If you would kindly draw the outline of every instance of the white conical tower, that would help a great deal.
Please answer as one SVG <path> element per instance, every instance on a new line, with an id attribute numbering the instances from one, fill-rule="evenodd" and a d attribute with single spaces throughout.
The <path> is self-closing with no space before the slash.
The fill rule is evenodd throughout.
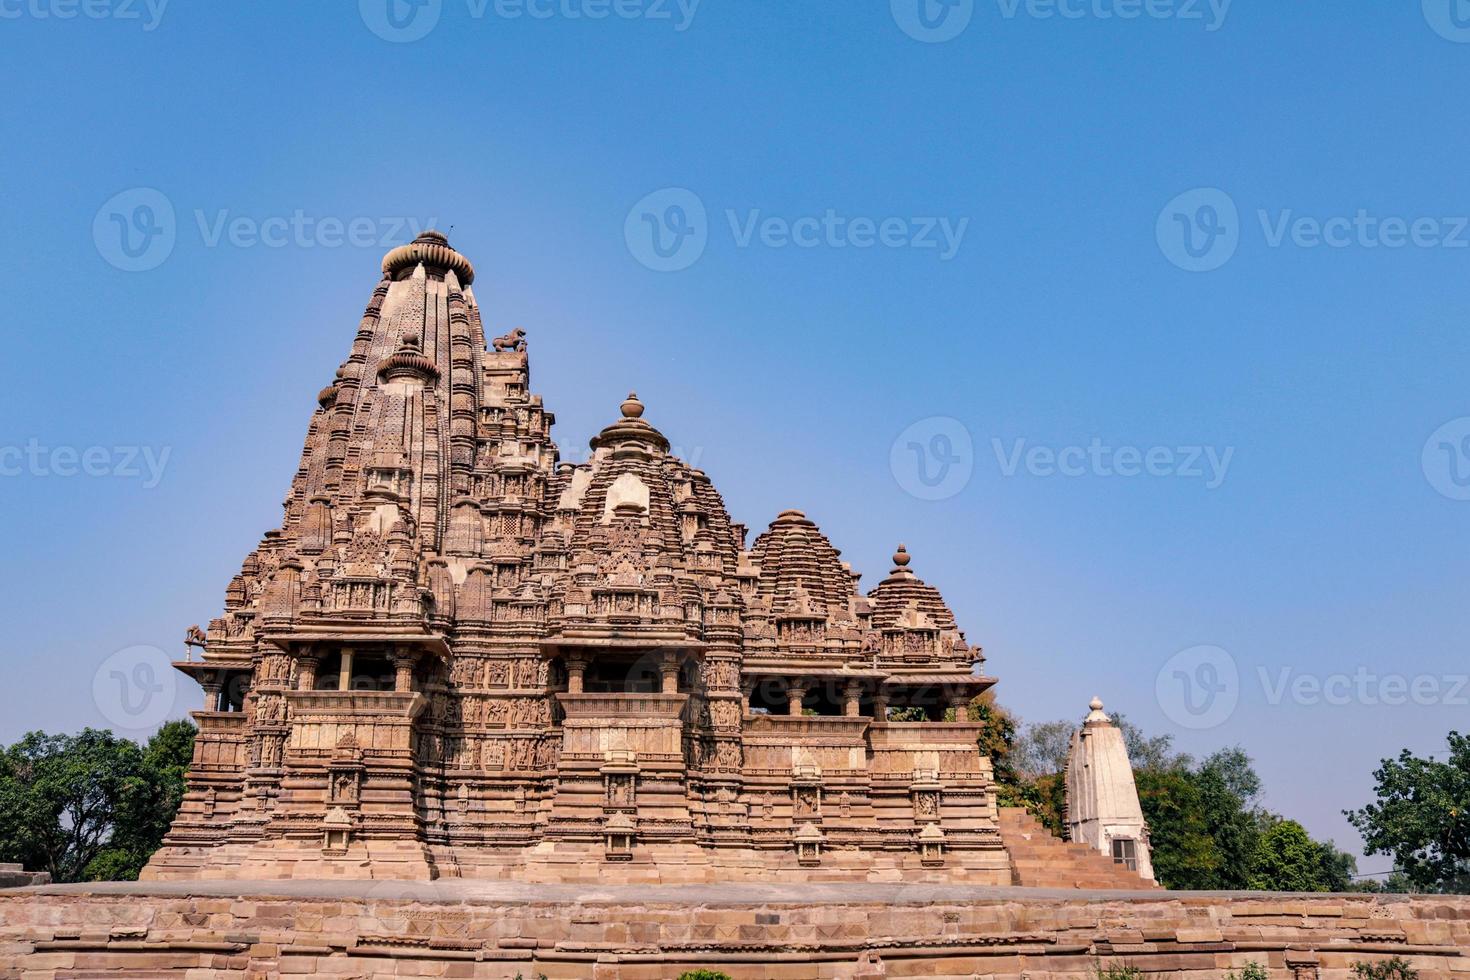
<path id="1" fill-rule="evenodd" d="M 1103 702 L 1095 697 L 1090 704 L 1090 711 L 1083 724 L 1072 736 L 1066 770 L 1067 824 L 1071 840 L 1085 844 L 1127 865 L 1146 880 L 1154 880 L 1146 827 L 1123 733 L 1103 711 Z"/>

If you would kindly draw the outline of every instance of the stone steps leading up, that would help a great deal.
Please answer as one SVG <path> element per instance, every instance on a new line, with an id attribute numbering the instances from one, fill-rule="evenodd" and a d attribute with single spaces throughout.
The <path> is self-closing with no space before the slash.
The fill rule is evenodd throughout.
<path id="1" fill-rule="evenodd" d="M 1157 889 L 1158 886 L 1083 844 L 1063 841 L 1054 836 L 1023 808 L 1002 807 L 998 810 L 1002 840 L 1011 862 L 1012 883 L 1019 886 L 1055 888 L 1124 889 L 1136 890 Z"/>

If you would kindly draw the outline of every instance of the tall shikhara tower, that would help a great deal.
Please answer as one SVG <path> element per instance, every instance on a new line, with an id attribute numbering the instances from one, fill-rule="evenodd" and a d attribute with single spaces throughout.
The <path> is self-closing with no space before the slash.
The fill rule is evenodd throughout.
<path id="1" fill-rule="evenodd" d="M 865 598 L 840 554 L 801 512 L 785 511 L 750 547 L 706 475 L 676 458 L 634 394 L 595 439 L 587 464 L 562 463 L 550 433 L 553 417 L 531 391 L 523 333 L 516 331 L 486 346 L 470 262 L 432 231 L 389 253 L 346 360 L 319 395 L 280 530 L 269 531 L 226 589 L 224 614 L 209 624 L 203 661 L 179 663 L 206 692 L 185 804 L 145 877 L 513 877 L 529 880 L 703 880 L 804 878 L 1012 882 L 986 759 L 965 706 L 990 685 L 940 594 L 915 576 L 901 547 L 889 576 Z"/>

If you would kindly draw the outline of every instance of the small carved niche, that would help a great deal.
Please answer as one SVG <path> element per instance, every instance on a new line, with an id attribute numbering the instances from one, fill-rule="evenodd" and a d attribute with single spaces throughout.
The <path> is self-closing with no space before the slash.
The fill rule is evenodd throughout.
<path id="1" fill-rule="evenodd" d="M 346 856 L 353 827 L 352 819 L 342 808 L 334 807 L 327 814 L 323 821 L 323 854 L 329 856 Z"/>
<path id="2" fill-rule="evenodd" d="M 797 784 L 792 786 L 794 813 L 796 819 L 820 820 L 822 796 L 821 786 L 813 784 Z"/>
<path id="3" fill-rule="evenodd" d="M 606 861 L 630 861 L 633 856 L 633 850 L 636 837 L 636 827 L 631 819 L 626 813 L 619 811 L 608 816 L 604 822 L 605 856 Z"/>
<path id="4" fill-rule="evenodd" d="M 798 863 L 803 866 L 815 866 L 820 864 L 825 838 L 821 831 L 812 823 L 803 823 L 794 836 L 794 842 L 797 854 Z"/>
<path id="5" fill-rule="evenodd" d="M 339 740 L 328 768 L 328 803 L 332 806 L 342 808 L 356 808 L 360 801 L 361 781 L 364 767 L 361 758 L 361 752 L 353 735 L 349 732 Z"/>
<path id="6" fill-rule="evenodd" d="M 609 809 L 632 809 L 636 807 L 636 786 L 635 773 L 631 771 L 610 771 L 604 770 L 605 795 L 604 806 Z"/>
<path id="7" fill-rule="evenodd" d="M 918 845 L 920 854 L 921 864 L 927 867 L 936 867 L 944 865 L 945 835 L 936 823 L 928 823 L 918 835 Z"/>

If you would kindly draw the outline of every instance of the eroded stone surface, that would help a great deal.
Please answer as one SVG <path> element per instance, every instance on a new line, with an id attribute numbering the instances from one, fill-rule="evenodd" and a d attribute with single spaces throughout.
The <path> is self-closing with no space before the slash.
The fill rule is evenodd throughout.
<path id="1" fill-rule="evenodd" d="M 412 882 L 317 882 L 298 880 L 57 887 L 0 893 L 0 977 L 272 978 L 293 976 L 547 978 L 663 980 L 697 967 L 713 967 L 741 980 L 875 977 L 1092 977 L 1097 964 L 1129 963 L 1149 974 L 1213 980 L 1252 961 L 1299 980 L 1347 980 L 1351 963 L 1402 955 L 1428 980 L 1470 976 L 1470 898 L 1394 896 L 1083 892 L 945 885 L 697 886 L 543 886 L 478 881 Z"/>

